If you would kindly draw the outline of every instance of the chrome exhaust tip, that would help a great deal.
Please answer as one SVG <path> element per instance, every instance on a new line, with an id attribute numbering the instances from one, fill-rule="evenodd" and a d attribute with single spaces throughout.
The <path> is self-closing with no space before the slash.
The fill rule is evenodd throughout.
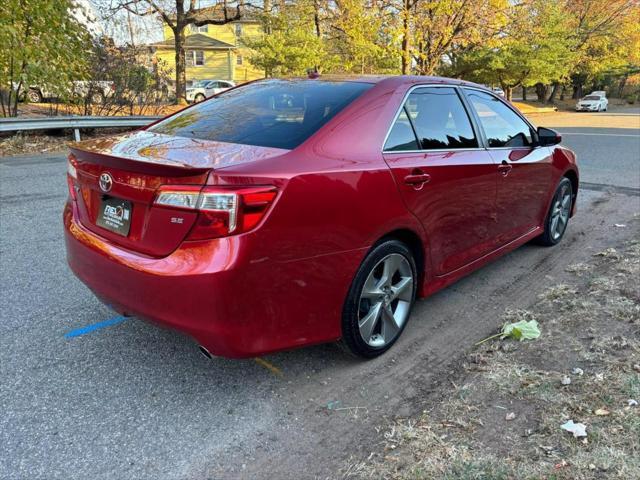
<path id="1" fill-rule="evenodd" d="M 211 360 L 212 358 L 213 360 L 213 355 L 204 347 L 201 345 L 199 345 L 198 348 L 201 354 L 205 357 Z"/>

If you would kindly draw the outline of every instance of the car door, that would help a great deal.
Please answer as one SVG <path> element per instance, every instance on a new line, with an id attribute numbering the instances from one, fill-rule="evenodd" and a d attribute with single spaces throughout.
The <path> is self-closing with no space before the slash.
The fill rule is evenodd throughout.
<path id="1" fill-rule="evenodd" d="M 480 90 L 469 88 L 463 88 L 472 110 L 483 132 L 489 152 L 498 165 L 497 208 L 497 220 L 495 236 L 499 244 L 505 244 L 530 232 L 542 223 L 546 213 L 547 203 L 552 186 L 552 159 L 551 150 L 547 147 L 537 146 L 536 133 L 532 126 L 527 122 L 510 106 L 496 96 Z"/>
<path id="2" fill-rule="evenodd" d="M 215 81 L 210 81 L 205 87 L 205 94 L 207 98 L 218 93 L 218 86 L 219 82 Z"/>
<path id="3" fill-rule="evenodd" d="M 449 86 L 421 86 L 411 89 L 396 117 L 386 138 L 383 155 L 393 174 L 400 192 L 407 206 L 423 224 L 427 235 L 432 266 L 436 275 L 444 275 L 465 265 L 491 251 L 494 247 L 490 233 L 496 218 L 496 208 L 497 168 L 492 158 L 481 145 L 457 88 Z"/>

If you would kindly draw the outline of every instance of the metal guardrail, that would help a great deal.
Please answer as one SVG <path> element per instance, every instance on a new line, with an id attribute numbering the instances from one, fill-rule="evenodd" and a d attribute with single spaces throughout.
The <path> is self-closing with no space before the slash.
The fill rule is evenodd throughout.
<path id="1" fill-rule="evenodd" d="M 132 127 L 139 127 L 147 125 L 164 117 L 160 116 L 111 116 L 107 117 L 87 116 L 62 116 L 58 117 L 26 118 L 10 118 L 0 119 L 0 132 L 12 132 L 32 130 L 74 129 L 74 140 L 80 141 L 80 134 L 79 129 L 84 128 L 109 128 Z"/>

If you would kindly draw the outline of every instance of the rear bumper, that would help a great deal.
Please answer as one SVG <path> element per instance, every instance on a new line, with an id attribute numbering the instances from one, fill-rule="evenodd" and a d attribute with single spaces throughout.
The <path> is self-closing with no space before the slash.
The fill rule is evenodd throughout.
<path id="1" fill-rule="evenodd" d="M 120 313 L 133 315 L 187 333 L 214 355 L 236 358 L 255 356 L 299 346 L 337 340 L 340 336 L 340 316 L 343 302 L 351 279 L 347 264 L 354 263 L 354 270 L 361 260 L 351 252 L 324 257 L 325 267 L 319 270 L 316 258 L 284 263 L 255 262 L 248 254 L 251 241 L 241 235 L 202 242 L 186 242 L 170 255 L 163 258 L 150 258 L 123 249 L 83 227 L 78 221 L 74 206 L 68 202 L 64 212 L 65 238 L 68 264 L 77 277 L 87 285 L 99 299 Z M 333 278 L 331 284 L 322 276 L 327 264 L 342 265 L 346 275 L 342 280 Z M 297 280 L 307 271 L 308 281 Z M 324 301 L 318 302 L 318 290 Z"/>

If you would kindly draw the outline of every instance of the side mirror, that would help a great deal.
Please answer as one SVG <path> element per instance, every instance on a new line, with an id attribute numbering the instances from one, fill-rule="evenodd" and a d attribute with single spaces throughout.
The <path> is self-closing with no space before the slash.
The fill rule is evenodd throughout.
<path id="1" fill-rule="evenodd" d="M 537 131 L 538 139 L 538 144 L 541 146 L 551 146 L 559 144 L 562 140 L 562 136 L 557 132 L 551 129 L 543 127 L 538 127 Z"/>

